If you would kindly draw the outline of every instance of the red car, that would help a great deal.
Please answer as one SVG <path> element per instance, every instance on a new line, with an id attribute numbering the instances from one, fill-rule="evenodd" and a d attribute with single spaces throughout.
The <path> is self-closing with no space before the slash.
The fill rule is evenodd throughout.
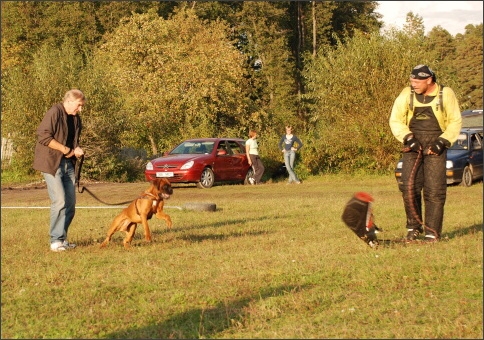
<path id="1" fill-rule="evenodd" d="M 159 177 L 166 178 L 172 183 L 196 183 L 197 187 L 202 188 L 209 188 L 213 186 L 215 182 L 238 182 L 246 184 L 252 183 L 253 169 L 248 163 L 245 151 L 245 140 L 237 138 L 198 138 L 184 141 L 169 152 L 165 153 L 164 156 L 154 159 L 147 163 L 145 171 L 145 178 L 149 181 Z"/>

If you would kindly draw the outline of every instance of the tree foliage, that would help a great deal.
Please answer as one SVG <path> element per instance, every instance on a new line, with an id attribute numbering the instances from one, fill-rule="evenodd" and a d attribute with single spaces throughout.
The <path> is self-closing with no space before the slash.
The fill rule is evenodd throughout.
<path id="1" fill-rule="evenodd" d="M 306 137 L 309 146 L 302 151 L 307 167 L 315 173 L 324 172 L 350 171 L 356 169 L 367 171 L 384 171 L 393 166 L 397 151 L 395 142 L 388 125 L 388 119 L 394 99 L 407 83 L 409 70 L 423 59 L 424 52 L 416 48 L 419 42 L 399 32 L 390 32 L 386 37 L 377 33 L 367 34 L 363 33 L 357 34 L 345 44 L 340 44 L 337 49 L 328 48 L 320 50 L 315 58 L 305 71 L 309 91 L 304 97 L 310 108 L 310 128 Z M 403 50 L 401 46 L 409 47 Z"/>
<path id="2" fill-rule="evenodd" d="M 210 1 L 168 2 L 133 1 L 125 2 L 1 2 L 2 136 L 12 138 L 16 149 L 14 166 L 19 172 L 30 168 L 35 140 L 35 130 L 43 115 L 53 103 L 59 102 L 68 88 L 80 88 L 87 96 L 87 105 L 82 113 L 84 126 L 82 143 L 87 155 L 84 170 L 91 179 L 140 180 L 146 158 L 167 150 L 185 138 L 216 136 L 244 137 L 251 128 L 258 130 L 262 156 L 268 169 L 282 161 L 277 145 L 285 124 L 292 124 L 305 145 L 299 155 L 298 170 L 315 174 L 340 171 L 389 171 L 399 155 L 399 146 L 389 132 L 388 118 L 394 98 L 408 82 L 408 74 L 414 65 L 426 63 L 436 72 L 439 82 L 454 89 L 463 109 L 482 107 L 482 24 L 465 26 L 465 33 L 452 36 L 441 26 L 435 27 L 425 36 L 423 19 L 410 11 L 404 30 L 379 31 L 382 25 L 375 1 L 253 2 Z"/>
<path id="3" fill-rule="evenodd" d="M 181 9 L 166 20 L 151 11 L 145 14 L 135 14 L 120 24 L 118 28 L 106 39 L 106 43 L 97 51 L 96 63 L 108 66 L 105 70 L 105 80 L 119 92 L 124 101 L 122 111 L 113 115 L 122 114 L 127 129 L 123 136 L 125 142 L 139 148 L 150 145 L 149 153 L 156 154 L 185 138 L 215 136 L 239 125 L 245 111 L 245 101 L 240 90 L 244 85 L 241 56 L 227 37 L 227 27 L 222 21 L 202 22 L 191 9 Z"/>
<path id="4" fill-rule="evenodd" d="M 456 37 L 455 52 L 449 61 L 455 66 L 455 72 L 460 96 L 460 104 L 465 108 L 483 108 L 483 102 L 483 43 L 482 39 L 483 35 L 483 27 L 482 23 L 478 25 L 467 25 L 465 33 Z"/>
<path id="5" fill-rule="evenodd" d="M 29 67 L 28 77 L 25 76 L 25 71 L 21 66 L 9 67 L 2 80 L 2 135 L 13 139 L 16 151 L 16 164 L 24 171 L 31 168 L 34 147 L 36 140 L 36 129 L 46 111 L 53 105 L 53 98 L 59 103 L 63 97 L 66 89 L 79 87 L 78 75 L 85 65 L 82 56 L 75 50 L 75 44 L 67 38 L 59 48 L 51 47 L 49 43 L 42 45 L 32 56 L 32 61 Z"/>

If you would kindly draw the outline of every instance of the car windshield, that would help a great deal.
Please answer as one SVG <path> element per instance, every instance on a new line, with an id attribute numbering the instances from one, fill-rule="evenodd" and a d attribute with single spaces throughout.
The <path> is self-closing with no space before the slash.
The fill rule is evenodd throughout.
<path id="1" fill-rule="evenodd" d="M 450 148 L 450 149 L 455 150 L 467 150 L 468 148 L 468 137 L 466 133 L 461 133 L 458 137 L 456 141 Z"/>
<path id="2" fill-rule="evenodd" d="M 195 142 L 185 142 L 179 145 L 174 149 L 170 152 L 170 155 L 179 154 L 207 154 L 211 153 L 214 147 L 214 142 L 210 142 L 199 141 Z"/>

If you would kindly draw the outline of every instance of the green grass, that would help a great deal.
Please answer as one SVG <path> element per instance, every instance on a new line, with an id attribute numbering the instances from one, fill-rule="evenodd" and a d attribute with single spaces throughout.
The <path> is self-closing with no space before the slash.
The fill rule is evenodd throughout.
<path id="1" fill-rule="evenodd" d="M 469 187 L 452 186 L 448 188 L 442 242 L 432 245 L 394 243 L 406 234 L 402 200 L 393 176 L 323 176 L 309 179 L 300 185 L 287 185 L 283 182 L 257 186 L 225 185 L 202 190 L 194 187 L 175 188 L 173 197 L 165 203 L 174 208 L 188 202 L 208 202 L 217 204 L 217 212 L 201 212 L 166 208 L 174 223 L 173 230 L 166 230 L 164 222 L 153 217 L 150 223 L 154 241 L 146 244 L 139 226 L 131 250 L 125 250 L 122 245 L 123 234 L 117 233 L 107 248 L 99 248 L 111 221 L 120 209 L 78 208 L 70 233 L 70 240 L 78 244 L 77 249 L 64 253 L 51 253 L 48 247 L 48 209 L 2 209 L 2 338 L 483 338 L 482 252 L 483 190 L 482 182 Z M 379 236 L 385 243 L 375 251 L 356 238 L 340 219 L 344 206 L 356 190 L 373 194 L 376 224 L 385 230 Z M 119 202 L 134 198 L 147 187 L 146 183 L 87 185 L 92 192 L 107 202 Z M 49 200 L 45 189 L 2 190 L 2 206 L 49 206 Z M 86 193 L 78 194 L 78 206 L 102 206 Z"/>
<path id="2" fill-rule="evenodd" d="M 43 180 L 42 176 L 39 172 L 35 175 L 29 175 L 15 170 L 17 169 L 1 169 L 1 180 L 2 186 L 10 186 L 12 187 L 24 185 L 29 185 L 39 183 Z"/>

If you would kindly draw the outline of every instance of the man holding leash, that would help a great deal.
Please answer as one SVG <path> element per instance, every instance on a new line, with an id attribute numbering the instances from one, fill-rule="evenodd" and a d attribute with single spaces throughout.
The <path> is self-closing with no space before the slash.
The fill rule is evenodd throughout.
<path id="1" fill-rule="evenodd" d="M 410 242 L 416 240 L 425 227 L 425 242 L 436 242 L 441 236 L 447 187 L 446 178 L 446 149 L 455 142 L 460 132 L 462 121 L 459 105 L 453 90 L 436 83 L 436 77 L 432 70 L 426 65 L 418 65 L 410 73 L 410 87 L 404 88 L 394 102 L 389 121 L 391 131 L 398 141 L 403 143 L 402 185 L 398 186 L 402 193 L 407 220 L 406 226 L 407 230 L 406 240 Z M 422 219 L 422 190 L 425 204 L 425 220 Z"/>
<path id="2" fill-rule="evenodd" d="M 76 157 L 80 157 L 85 153 L 79 146 L 79 140 L 81 129 L 81 120 L 77 112 L 81 112 L 85 102 L 85 96 L 80 90 L 72 89 L 65 94 L 63 102 L 53 105 L 44 116 L 37 130 L 37 140 L 33 165 L 34 169 L 41 171 L 45 180 L 51 202 L 50 219 L 50 249 L 55 252 L 64 251 L 77 246 L 67 241 L 67 232 L 75 214 L 76 195 L 75 188 L 75 167 Z"/>

